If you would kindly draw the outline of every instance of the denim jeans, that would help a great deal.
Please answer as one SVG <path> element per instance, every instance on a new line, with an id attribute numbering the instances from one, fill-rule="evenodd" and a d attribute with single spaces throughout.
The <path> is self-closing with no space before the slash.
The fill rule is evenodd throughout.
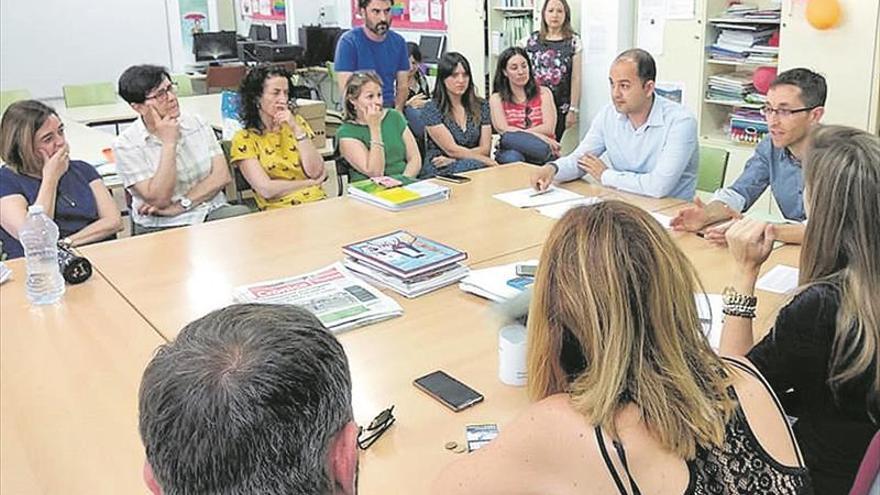
<path id="1" fill-rule="evenodd" d="M 500 164 L 522 161 L 538 165 L 542 165 L 553 159 L 552 151 L 549 145 L 538 137 L 533 134 L 522 131 L 505 132 L 502 136 L 496 151 L 495 160 Z"/>
<path id="2" fill-rule="evenodd" d="M 472 159 L 459 159 L 445 167 L 435 167 L 431 160 L 437 156 L 442 156 L 437 154 L 429 154 L 424 161 L 418 177 L 421 179 L 433 177 L 438 174 L 456 174 L 486 167 L 482 162 Z"/>
<path id="3" fill-rule="evenodd" d="M 422 110 L 414 108 L 410 106 L 406 106 L 404 110 L 404 114 L 411 130 L 417 140 L 425 138 L 425 124 L 422 118 Z"/>

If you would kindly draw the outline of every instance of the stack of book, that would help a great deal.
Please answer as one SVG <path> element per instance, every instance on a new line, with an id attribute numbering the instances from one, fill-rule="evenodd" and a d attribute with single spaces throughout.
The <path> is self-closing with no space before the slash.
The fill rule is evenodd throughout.
<path id="1" fill-rule="evenodd" d="M 752 82 L 753 73 L 749 71 L 738 71 L 736 72 L 719 74 L 708 77 L 708 86 L 707 97 L 711 100 L 735 104 L 744 104 L 746 96 L 756 91 Z"/>
<path id="2" fill-rule="evenodd" d="M 459 288 L 463 291 L 497 302 L 503 302 L 513 298 L 531 286 L 534 282 L 534 277 L 516 274 L 516 266 L 521 264 L 537 266 L 538 260 L 533 259 L 525 261 L 487 268 L 473 271 L 459 283 Z"/>
<path id="3" fill-rule="evenodd" d="M 728 134 L 731 140 L 738 142 L 756 144 L 762 140 L 769 132 L 768 126 L 766 121 L 759 111 L 743 108 L 739 108 L 730 114 L 730 122 Z"/>
<path id="4" fill-rule="evenodd" d="M 401 175 L 393 175 L 366 179 L 349 184 L 348 193 L 352 198 L 372 204 L 391 211 L 399 211 L 417 206 L 444 200 L 449 197 L 449 188 L 429 181 L 420 181 Z"/>
<path id="5" fill-rule="evenodd" d="M 406 231 L 399 230 L 388 234 L 344 246 L 342 250 L 346 257 L 343 261 L 343 265 L 363 278 L 399 293 L 409 298 L 416 297 L 456 282 L 465 277 L 470 270 L 460 262 L 467 258 L 467 253 L 426 238 L 414 235 Z"/>
<path id="6" fill-rule="evenodd" d="M 773 65 L 777 63 L 778 53 L 778 46 L 769 46 L 769 41 L 772 35 L 779 29 L 775 26 L 770 26 L 746 24 L 732 24 L 718 23 L 717 27 L 722 28 L 715 42 L 709 48 L 710 59 L 724 61 L 743 63 Z"/>

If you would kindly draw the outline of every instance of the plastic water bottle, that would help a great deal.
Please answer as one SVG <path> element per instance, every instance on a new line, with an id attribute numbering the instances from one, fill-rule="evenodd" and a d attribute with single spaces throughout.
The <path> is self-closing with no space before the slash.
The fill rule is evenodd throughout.
<path id="1" fill-rule="evenodd" d="M 28 208 L 28 214 L 24 224 L 20 231 L 20 240 L 25 252 L 27 272 L 26 291 L 28 299 L 34 304 L 52 304 L 58 301 L 64 293 L 65 287 L 58 262 L 58 248 L 59 230 L 55 223 L 46 215 L 41 205 L 33 205 Z"/>

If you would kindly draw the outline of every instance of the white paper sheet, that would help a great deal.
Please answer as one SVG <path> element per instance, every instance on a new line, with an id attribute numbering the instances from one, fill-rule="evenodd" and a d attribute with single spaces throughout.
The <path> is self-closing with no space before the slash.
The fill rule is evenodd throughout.
<path id="1" fill-rule="evenodd" d="M 666 19 L 693 19 L 695 15 L 695 4 L 694 0 L 667 0 L 666 15 Z"/>
<path id="2" fill-rule="evenodd" d="M 637 46 L 649 52 L 655 57 L 663 53 L 666 15 L 666 0 L 640 0 L 638 8 Z"/>
<path id="3" fill-rule="evenodd" d="M 432 20 L 442 20 L 442 5 L 439 1 L 433 0 L 430 5 L 430 16 Z"/>
<path id="4" fill-rule="evenodd" d="M 756 289 L 781 294 L 788 293 L 797 287 L 798 283 L 799 269 L 785 265 L 777 265 L 756 281 Z"/>
<path id="5" fill-rule="evenodd" d="M 520 208 L 526 208 L 542 206 L 577 199 L 583 199 L 582 195 L 563 189 L 552 186 L 545 192 L 539 194 L 534 188 L 529 188 L 502 193 L 493 195 L 494 198 Z"/>
<path id="6" fill-rule="evenodd" d="M 429 18 L 428 4 L 428 0 L 410 0 L 409 5 L 409 14 L 411 22 L 428 22 Z"/>
<path id="7" fill-rule="evenodd" d="M 598 197 L 583 197 L 585 198 L 539 207 L 536 209 L 539 213 L 550 218 L 559 219 L 569 210 L 575 207 L 583 205 L 592 205 L 604 201 Z"/>
<path id="8" fill-rule="evenodd" d="M 707 336 L 711 347 L 717 351 L 720 345 L 721 334 L 723 323 L 723 300 L 721 294 L 706 294 L 696 293 L 695 297 L 698 313 L 704 332 Z"/>
<path id="9" fill-rule="evenodd" d="M 669 229 L 671 228 L 671 222 L 673 217 L 659 213 L 650 212 L 650 213 L 664 228 Z"/>

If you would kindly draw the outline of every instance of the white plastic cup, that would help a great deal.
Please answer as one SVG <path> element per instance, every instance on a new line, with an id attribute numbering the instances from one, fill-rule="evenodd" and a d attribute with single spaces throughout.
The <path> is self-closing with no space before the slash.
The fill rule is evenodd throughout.
<path id="1" fill-rule="evenodd" d="M 499 332 L 499 378 L 504 384 L 515 386 L 525 386 L 527 382 L 526 357 L 527 351 L 527 332 L 525 326 L 518 324 L 511 324 L 501 328 Z"/>

